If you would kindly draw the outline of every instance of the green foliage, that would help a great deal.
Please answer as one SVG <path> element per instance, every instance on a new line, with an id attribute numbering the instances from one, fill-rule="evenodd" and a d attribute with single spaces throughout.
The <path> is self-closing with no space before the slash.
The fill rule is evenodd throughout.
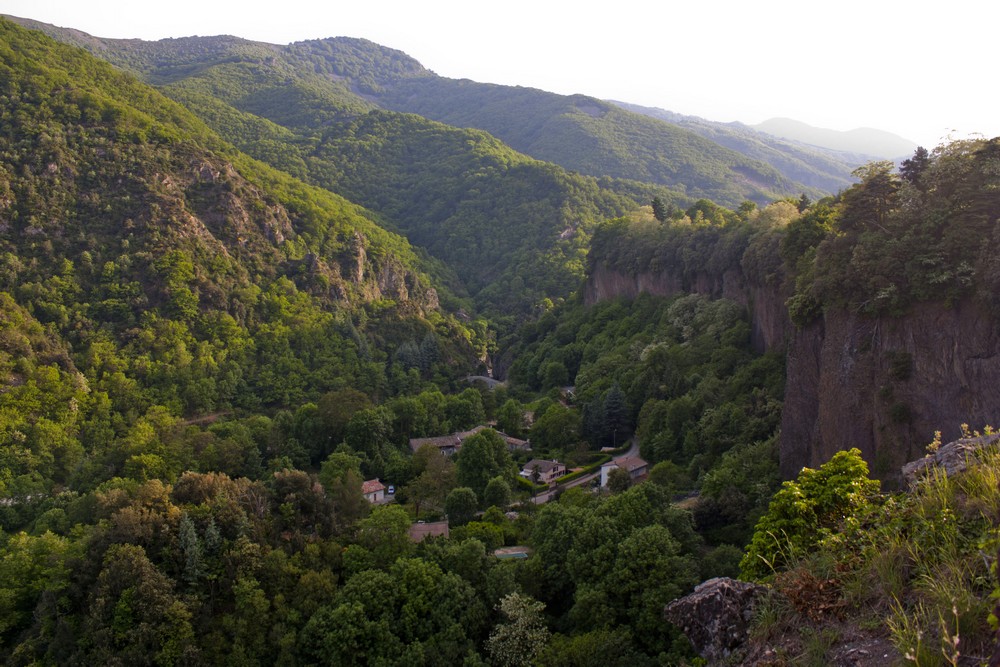
<path id="1" fill-rule="evenodd" d="M 512 437 L 521 438 L 525 435 L 525 410 L 523 405 L 515 398 L 509 398 L 499 408 L 496 415 L 498 430 Z"/>
<path id="2" fill-rule="evenodd" d="M 434 78 L 405 56 L 358 41 L 324 40 L 274 48 L 235 40 L 191 40 L 171 44 L 106 41 L 95 53 L 137 73 L 192 110 L 219 134 L 253 157 L 365 206 L 444 263 L 425 260 L 426 267 L 442 279 L 437 286 L 446 301 L 471 293 L 481 308 L 495 314 L 524 316 L 546 298 L 565 298 L 583 277 L 583 260 L 590 229 L 603 218 L 622 214 L 662 188 L 587 178 L 523 156 L 483 132 L 450 127 L 412 114 L 378 110 L 350 89 L 379 93 L 402 77 Z M 375 66 L 379 75 L 364 71 Z"/>
<path id="3" fill-rule="evenodd" d="M 760 442 L 740 444 L 724 454 L 717 465 L 707 472 L 701 480 L 699 503 L 694 512 L 700 529 L 706 534 L 721 533 L 714 536 L 733 544 L 745 545 L 750 539 L 755 526 L 780 485 L 777 438 L 773 437 Z"/>
<path id="4" fill-rule="evenodd" d="M 14 383 L 15 391 L 3 393 L 4 432 L 21 443 L 10 452 L 1 483 L 27 489 L 29 471 L 40 477 L 31 484 L 87 489 L 118 473 L 138 479 L 172 479 L 188 467 L 257 476 L 265 463 L 279 459 L 298 466 L 319 465 L 346 434 L 346 420 L 364 406 L 346 387 L 360 387 L 366 396 L 381 398 L 411 386 L 412 378 L 396 376 L 387 356 L 399 331 L 438 343 L 427 371 L 443 378 L 470 370 L 471 351 L 487 333 L 428 308 L 430 280 L 416 268 L 421 262 L 404 240 L 377 227 L 360 209 L 329 193 L 305 186 L 236 152 L 181 107 L 109 66 L 4 21 L 0 66 L 4 73 L 0 159 L 3 223 L 0 233 L 4 339 L 0 344 L 2 379 Z M 355 443 L 376 471 L 390 459 L 384 438 Z M 275 410 L 274 419 L 256 417 L 251 430 L 236 424 L 238 411 Z M 377 287 L 386 272 L 401 279 L 405 294 Z M 318 408 L 306 402 L 331 394 Z M 340 415 L 329 403 L 338 401 L 347 411 Z"/>
<path id="5" fill-rule="evenodd" d="M 546 503 L 535 518 L 530 541 L 535 550 L 531 563 L 538 569 L 528 588 L 536 598 L 546 603 L 550 612 L 579 630 L 643 628 L 635 637 L 635 645 L 648 655 L 670 650 L 673 634 L 661 620 L 663 604 L 683 594 L 696 582 L 696 558 L 701 543 L 694 532 L 689 514 L 672 506 L 669 493 L 656 485 L 642 484 L 600 501 L 581 493 L 580 502 L 570 502 L 568 492 L 559 503 Z"/>
<path id="6" fill-rule="evenodd" d="M 300 641 L 302 658 L 312 664 L 331 665 L 403 664 L 460 664 L 466 656 L 474 654 L 473 638 L 477 637 L 484 623 L 486 615 L 471 586 L 456 574 L 443 572 L 438 566 L 420 559 L 401 559 L 387 572 L 368 571 L 353 577 L 337 595 L 332 605 L 321 608 L 303 628 Z"/>
<path id="7" fill-rule="evenodd" d="M 950 304 L 969 296 L 978 296 L 991 305 L 995 298 L 998 273 L 994 256 L 981 246 L 968 240 L 987 238 L 992 234 L 992 213 L 998 207 L 996 167 L 1000 154 L 996 140 L 975 139 L 946 143 L 929 154 L 919 152 L 899 176 L 891 172 L 891 164 L 876 163 L 859 170 L 860 183 L 844 192 L 834 204 L 834 227 L 816 244 L 814 254 L 801 254 L 795 301 L 818 304 L 812 308 L 844 307 L 870 314 L 900 314 L 919 301 L 940 300 Z"/>
<path id="8" fill-rule="evenodd" d="M 665 222 L 668 218 L 668 208 L 661 198 L 655 196 L 651 202 L 651 206 L 654 218 L 661 222 Z"/>
<path id="9" fill-rule="evenodd" d="M 408 534 L 410 518 L 404 509 L 396 505 L 382 505 L 373 509 L 371 515 L 358 523 L 357 538 L 359 546 L 366 548 L 371 554 L 374 566 L 386 569 L 398 559 L 409 554 L 412 547 Z"/>
<path id="10" fill-rule="evenodd" d="M 467 487 L 459 487 L 450 491 L 445 499 L 445 512 L 448 517 L 449 526 L 458 527 L 467 524 L 473 519 L 478 508 L 479 502 L 475 492 Z"/>
<path id="11" fill-rule="evenodd" d="M 856 515 L 865 510 L 879 487 L 879 481 L 868 479 L 868 468 L 859 450 L 840 451 L 818 469 L 804 468 L 795 481 L 785 481 L 772 499 L 767 511 L 757 523 L 752 540 L 740 565 L 742 578 L 760 579 L 801 558 L 846 521 L 856 521 Z"/>
<path id="12" fill-rule="evenodd" d="M 512 593 L 501 600 L 499 607 L 505 621 L 497 626 L 487 641 L 486 648 L 494 664 L 505 667 L 526 667 L 533 664 L 536 657 L 547 644 L 550 634 L 543 622 L 541 614 L 544 604 L 517 593 Z"/>
<path id="13" fill-rule="evenodd" d="M 722 293 L 710 277 L 736 271 L 760 287 L 794 278 L 793 320 L 805 325 L 832 305 L 868 313 L 897 313 L 919 299 L 955 301 L 976 292 L 992 305 L 1000 272 L 987 248 L 996 207 L 997 141 L 957 142 L 906 161 L 898 178 L 887 164 L 869 165 L 859 183 L 835 199 L 784 201 L 760 208 L 742 198 L 753 191 L 724 182 L 726 170 L 701 173 L 685 149 L 691 200 L 719 190 L 730 211 L 704 198 L 695 202 L 653 186 L 584 177 L 536 162 L 484 134 L 378 109 L 349 87 L 385 101 L 420 77 L 445 86 L 402 55 L 353 39 L 270 48 L 230 37 L 103 44 L 105 54 L 160 85 L 193 113 L 122 72 L 0 19 L 0 660 L 13 664 L 480 664 L 482 650 L 499 663 L 673 662 L 689 657 L 659 618 L 663 605 L 702 577 L 731 572 L 737 557 L 730 546 L 760 520 L 743 564 L 744 577 L 798 566 L 774 579 L 801 603 L 810 584 L 859 603 L 887 624 L 902 652 L 953 656 L 987 646 L 988 559 L 995 552 L 996 462 L 956 479 L 925 482 L 911 499 L 869 500 L 875 485 L 855 452 L 784 485 L 764 512 L 776 483 L 775 439 L 783 377 L 781 358 L 753 354 L 743 310 L 723 300 L 646 297 L 585 307 L 569 297 L 587 270 L 671 275 L 682 288 Z M 523 435 L 527 393 L 576 385 L 538 402 L 531 435 L 537 447 L 562 451 L 595 467 L 590 447 L 619 443 L 634 432 L 654 469 L 651 481 L 599 498 L 575 488 L 541 507 L 527 506 L 515 522 L 502 513 L 518 478 L 505 443 L 491 430 L 468 439 L 455 463 L 433 449 L 407 456 L 409 440 L 483 424 L 489 416 L 511 435 Z M 537 314 L 510 344 L 512 393 L 486 394 L 457 381 L 500 350 L 494 329 Z M 408 537 L 413 512 L 446 510 L 458 526 L 452 536 L 414 545 Z M 603 138 L 611 124 L 635 120 L 608 109 L 607 124 L 590 114 L 561 118 L 554 128 Z M 372 507 L 360 494 L 364 477 L 380 475 L 399 486 L 399 504 Z M 527 563 L 498 562 L 486 548 L 528 542 L 535 549 Z M 883 364 L 887 382 L 909 382 L 913 361 L 903 349 Z M 700 480 L 693 516 L 672 504 L 675 493 Z M 500 321 L 448 314 L 477 304 Z M 657 201 L 634 220 L 600 221 Z M 904 425 L 911 408 L 895 400 L 890 416 Z M 299 179 L 349 195 L 376 214 Z M 816 634 L 809 650 L 819 656 L 830 637 Z M 715 547 L 708 551 L 694 531 L 695 522 Z M 216 131 L 271 166 L 236 151 Z M 548 622 L 564 634 L 548 645 Z M 421 250 L 375 221 L 404 232 Z M 489 509 L 474 522 L 479 497 Z M 664 163 L 635 158 L 633 168 Z"/>
<path id="14" fill-rule="evenodd" d="M 607 486 L 609 491 L 614 494 L 618 494 L 624 492 L 630 487 L 632 482 L 630 474 L 625 470 L 618 468 L 614 468 L 608 475 L 608 481 Z"/>
<path id="15" fill-rule="evenodd" d="M 483 505 L 487 508 L 495 507 L 504 512 L 512 502 L 512 492 L 510 484 L 507 480 L 502 477 L 495 477 L 489 481 L 484 491 L 483 500 Z"/>
<path id="16" fill-rule="evenodd" d="M 472 490 L 477 498 L 483 496 L 490 481 L 498 477 L 511 483 L 517 474 L 517 470 L 506 444 L 502 437 L 491 429 L 485 429 L 464 440 L 456 461 L 457 480 L 459 484 Z"/>
<path id="17" fill-rule="evenodd" d="M 543 452 L 551 450 L 558 450 L 566 448 L 577 442 L 580 438 L 580 417 L 578 412 L 558 404 L 551 407 L 536 419 L 530 430 L 530 438 L 533 448 Z"/>
<path id="18" fill-rule="evenodd" d="M 518 88 L 424 76 L 401 78 L 379 93 L 378 100 L 389 108 L 416 114 L 452 125 L 484 129 L 521 152 L 583 174 L 612 177 L 665 185 L 684 191 L 692 198 L 707 197 L 734 206 L 747 199 L 764 202 L 800 191 L 773 168 L 678 126 L 622 109 L 614 104 L 581 95 L 564 96 L 527 88 Z"/>
<path id="19" fill-rule="evenodd" d="M 954 665 L 977 661 L 995 648 L 995 632 L 989 624 L 997 539 L 994 517 L 1000 502 L 997 449 L 994 444 L 972 456 L 966 469 L 950 476 L 933 464 L 919 481 L 904 493 L 873 496 L 870 503 L 854 504 L 851 514 L 826 533 L 813 550 L 778 568 L 770 593 L 759 606 L 754 634 L 764 637 L 796 633 L 807 642 L 820 628 L 829 627 L 828 616 L 856 619 L 858 626 L 882 629 L 906 664 Z M 831 477 L 826 486 L 829 491 L 845 482 Z"/>
<path id="20" fill-rule="evenodd" d="M 694 295 L 669 299 L 642 294 L 634 300 L 605 301 L 589 307 L 571 303 L 521 330 L 521 342 L 509 374 L 514 386 L 538 389 L 536 370 L 555 358 L 568 366 L 576 376 L 575 402 L 581 409 L 553 406 L 538 414 L 530 436 L 534 447 L 565 448 L 577 441 L 576 430 L 594 447 L 622 445 L 634 430 L 639 440 L 642 457 L 652 463 L 670 459 L 684 466 L 693 465 L 693 475 L 710 468 L 726 450 L 736 444 L 768 439 L 778 426 L 784 374 L 780 356 L 773 354 L 757 357 L 750 347 L 750 332 L 739 306 Z"/>

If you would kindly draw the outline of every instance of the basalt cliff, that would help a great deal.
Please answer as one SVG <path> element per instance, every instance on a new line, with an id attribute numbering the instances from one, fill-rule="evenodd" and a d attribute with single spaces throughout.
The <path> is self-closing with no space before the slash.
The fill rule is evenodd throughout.
<path id="1" fill-rule="evenodd" d="M 788 341 L 786 390 L 782 423 L 781 466 L 784 476 L 793 477 L 802 466 L 816 467 L 840 450 L 859 447 L 876 476 L 889 480 L 905 462 L 920 457 L 939 429 L 945 441 L 959 438 L 963 422 L 974 428 L 997 424 L 1000 411 L 1000 339 L 996 317 L 986 307 L 969 298 L 950 306 L 937 301 L 917 304 L 904 316 L 874 318 L 839 310 L 828 312 L 818 321 L 794 333 Z"/>
<path id="2" fill-rule="evenodd" d="M 951 305 L 940 302 L 921 302 L 899 317 L 874 317 L 831 308 L 809 325 L 799 329 L 791 324 L 785 303 L 789 292 L 779 284 L 758 284 L 737 267 L 721 273 L 699 272 L 685 276 L 679 271 L 640 272 L 631 274 L 597 263 L 593 264 L 584 292 L 587 303 L 618 297 L 633 297 L 642 292 L 665 296 L 692 293 L 733 300 L 747 307 L 755 347 L 760 351 L 785 350 L 787 355 L 785 396 L 781 432 L 780 458 L 783 477 L 793 478 L 803 466 L 817 467 L 838 451 L 858 446 L 871 466 L 873 475 L 894 484 L 899 470 L 905 462 L 920 457 L 939 429 L 947 442 L 960 436 L 963 422 L 974 428 L 1000 423 L 1000 328 L 991 310 L 970 297 Z"/>

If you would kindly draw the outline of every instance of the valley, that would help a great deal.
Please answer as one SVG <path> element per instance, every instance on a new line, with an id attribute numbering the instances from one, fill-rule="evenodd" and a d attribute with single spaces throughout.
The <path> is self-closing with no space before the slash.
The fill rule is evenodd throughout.
<path id="1" fill-rule="evenodd" d="M 999 417 L 998 265 L 991 244 L 1000 232 L 1000 139 L 957 140 L 892 160 L 831 150 L 624 103 L 439 77 L 405 54 L 362 39 L 335 38 L 276 45 L 233 37 L 114 41 L 24 19 L 0 18 L 0 656 L 5 664 L 655 665 L 702 664 L 703 648 L 663 611 L 703 581 L 735 577 L 757 585 L 752 627 L 728 652 L 730 664 L 828 664 L 841 645 L 871 640 L 901 663 L 987 662 L 996 642 L 990 622 L 997 556 L 995 454 L 988 447 L 968 471 L 910 482 L 901 467 L 955 441 L 990 439 Z"/>

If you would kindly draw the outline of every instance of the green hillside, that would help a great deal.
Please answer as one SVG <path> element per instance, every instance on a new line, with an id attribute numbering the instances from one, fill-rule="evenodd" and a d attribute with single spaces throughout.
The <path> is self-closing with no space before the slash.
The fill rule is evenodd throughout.
<path id="1" fill-rule="evenodd" d="M 749 634 L 733 664 L 841 664 L 842 649 L 919 664 L 980 664 L 994 649 L 999 465 L 993 450 L 963 473 L 934 471 L 907 494 L 881 494 L 857 448 L 781 484 L 787 434 L 810 423 L 803 397 L 858 396 L 822 433 L 847 434 L 865 404 L 886 410 L 878 432 L 897 437 L 938 404 L 952 416 L 980 402 L 994 415 L 998 266 L 989 242 L 998 232 L 1000 139 L 955 142 L 902 163 L 869 163 L 838 196 L 727 207 L 641 181 L 584 176 L 516 151 L 494 135 L 383 108 L 378 100 L 417 82 L 442 83 L 406 55 L 359 40 L 326 40 L 280 48 L 230 37 L 141 42 L 100 40 L 71 30 L 46 29 L 115 63 L 0 19 L 0 662 L 6 665 L 510 665 L 632 667 L 702 663 L 680 629 L 664 620 L 664 607 L 710 577 L 740 576 L 760 583 Z M 549 98 L 552 114 L 538 114 L 540 135 L 560 136 L 560 122 L 620 147 L 652 127 L 585 98 Z M 867 355 L 887 364 L 876 383 L 810 390 L 809 379 L 843 377 Z M 941 345 L 882 346 L 903 316 L 918 317 Z M 966 304 L 982 347 L 938 336 L 955 304 Z M 841 330 L 830 374 L 801 365 L 831 355 L 795 349 Z M 541 483 L 539 463 L 551 460 L 567 469 L 550 487 Z M 687 177 L 717 176 L 725 188 L 734 174 L 691 166 Z M 932 402 L 903 403 L 903 389 L 925 389 Z M 759 353 L 761 313 L 775 335 Z M 508 381 L 479 378 L 495 362 Z M 927 450 L 947 454 L 938 436 Z"/>
<path id="2" fill-rule="evenodd" d="M 783 139 L 757 130 L 739 122 L 726 123 L 709 121 L 695 116 L 684 115 L 657 108 L 651 108 L 614 100 L 613 104 L 628 110 L 655 118 L 695 133 L 720 145 L 736 151 L 750 158 L 770 164 L 791 180 L 830 193 L 844 189 L 856 181 L 850 174 L 858 166 L 874 158 L 870 155 L 847 153 L 798 143 L 789 139 Z"/>
<path id="3" fill-rule="evenodd" d="M 380 103 L 391 109 L 410 112 L 453 125 L 486 130 L 522 152 L 584 174 L 613 177 L 661 184 L 680 189 L 691 198 L 708 198 L 733 208 L 746 199 L 762 203 L 807 191 L 813 197 L 822 191 L 795 183 L 770 166 L 679 128 L 584 95 L 562 96 L 533 89 L 481 84 L 466 80 L 420 77 L 402 80 L 377 96 Z"/>
<path id="4" fill-rule="evenodd" d="M 157 405 L 185 417 L 235 408 L 288 407 L 342 385 L 360 385 L 377 395 L 395 391 L 388 385 L 386 357 L 394 346 L 438 330 L 454 364 L 463 369 L 475 360 L 464 329 L 437 309 L 437 292 L 407 240 L 378 228 L 362 209 L 326 191 L 303 184 L 237 152 L 188 111 L 146 85 L 85 54 L 3 21 L 0 161 L 0 288 L 66 348 L 67 372 L 80 372 L 92 391 L 105 392 L 126 423 Z"/>
<path id="5" fill-rule="evenodd" d="M 583 259 L 590 230 L 602 220 L 623 214 L 656 196 L 683 204 L 687 199 L 662 187 L 581 176 L 523 156 L 485 133 L 454 128 L 414 115 L 375 110 L 352 90 L 374 91 L 393 79 L 423 72 L 417 64 L 398 53 L 357 40 L 327 40 L 284 47 L 256 44 L 233 38 L 194 38 L 156 42 L 101 40 L 100 46 L 56 30 L 56 35 L 87 44 L 95 53 L 162 85 L 161 90 L 189 108 L 239 149 L 286 172 L 344 196 L 379 214 L 381 223 L 401 233 L 443 262 L 439 274 L 458 278 L 450 282 L 456 292 L 469 292 L 480 309 L 502 318 L 522 318 L 545 302 L 567 297 L 583 278 Z"/>
<path id="6" fill-rule="evenodd" d="M 521 318 L 541 304 L 568 296 L 583 276 L 583 256 L 590 231 L 599 221 L 622 214 L 656 198 L 683 207 L 705 196 L 734 206 L 746 199 L 766 200 L 786 193 L 817 192 L 785 183 L 777 172 L 690 133 L 589 98 L 566 98 L 533 91 L 450 81 L 436 77 L 404 54 L 361 40 L 342 38 L 311 41 L 280 47 L 231 38 L 190 38 L 149 42 L 85 38 L 77 33 L 48 29 L 156 83 L 244 151 L 298 177 L 338 193 L 380 214 L 381 220 L 442 261 L 457 279 L 452 289 L 470 294 L 479 308 L 496 316 Z M 488 130 L 528 153 L 602 178 L 598 181 L 526 158 L 480 132 L 441 125 L 417 116 L 374 110 L 374 105 L 393 106 L 405 97 L 412 106 L 437 100 L 449 108 L 448 124 L 475 125 L 468 109 L 492 115 Z M 643 183 L 672 183 L 672 191 Z M 433 108 L 412 108 L 420 114 L 435 115 Z M 611 180 L 607 176 L 623 176 L 633 180 Z M 582 145 L 594 148 L 581 155 Z"/>

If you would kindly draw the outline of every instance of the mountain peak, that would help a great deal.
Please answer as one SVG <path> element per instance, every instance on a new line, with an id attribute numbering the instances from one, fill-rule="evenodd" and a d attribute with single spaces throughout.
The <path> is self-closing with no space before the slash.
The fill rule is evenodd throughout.
<path id="1" fill-rule="evenodd" d="M 794 119 L 775 117 L 751 127 L 759 131 L 783 138 L 834 150 L 871 156 L 886 159 L 894 159 L 911 155 L 918 145 L 912 141 L 887 131 L 871 128 L 858 128 L 847 131 L 841 131 L 816 127 Z"/>

